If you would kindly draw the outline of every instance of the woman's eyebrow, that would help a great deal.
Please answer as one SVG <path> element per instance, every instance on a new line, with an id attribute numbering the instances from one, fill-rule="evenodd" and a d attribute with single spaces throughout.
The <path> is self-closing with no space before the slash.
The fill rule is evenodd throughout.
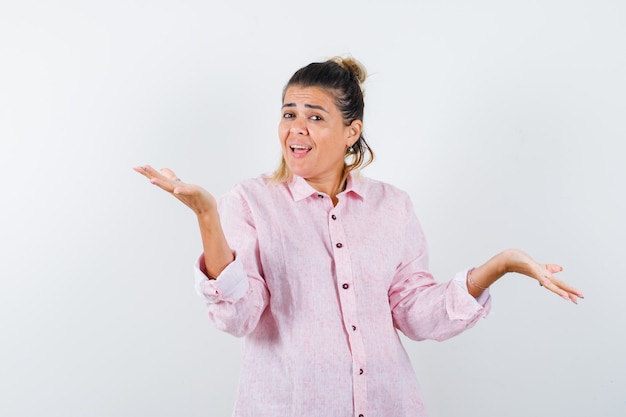
<path id="1" fill-rule="evenodd" d="M 318 105 L 308 104 L 303 105 L 307 108 L 315 109 L 320 110 L 326 113 L 328 113 L 328 111 L 323 107 Z M 291 107 L 296 107 L 296 104 L 294 103 L 286 103 L 284 104 L 283 104 L 282 108 Z"/>

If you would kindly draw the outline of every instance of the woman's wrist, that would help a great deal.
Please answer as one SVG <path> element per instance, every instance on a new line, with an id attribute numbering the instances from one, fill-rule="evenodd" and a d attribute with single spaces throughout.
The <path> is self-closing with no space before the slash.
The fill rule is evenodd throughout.
<path id="1" fill-rule="evenodd" d="M 471 268 L 467 273 L 467 281 L 470 287 L 471 286 L 481 290 L 486 290 L 489 288 L 487 287 L 483 287 L 477 284 L 472 278 L 472 273 L 475 269 L 476 268 Z"/>
<path id="2" fill-rule="evenodd" d="M 212 230 L 221 230 L 221 226 L 220 217 L 218 211 L 209 209 L 200 213 L 196 213 L 198 223 L 201 229 Z"/>
<path id="3" fill-rule="evenodd" d="M 483 291 L 488 289 L 494 282 L 505 274 L 509 266 L 509 259 L 510 259 L 508 251 L 504 251 L 496 255 L 480 266 L 469 270 L 466 278 L 468 291 L 475 297 L 479 296 Z"/>

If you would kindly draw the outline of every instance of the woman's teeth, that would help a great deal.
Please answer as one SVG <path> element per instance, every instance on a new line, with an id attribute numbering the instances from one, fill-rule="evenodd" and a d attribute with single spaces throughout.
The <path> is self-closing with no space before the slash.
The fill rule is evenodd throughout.
<path id="1" fill-rule="evenodd" d="M 301 145 L 291 145 L 290 147 L 294 153 L 302 153 L 310 151 L 312 148 L 307 146 Z"/>

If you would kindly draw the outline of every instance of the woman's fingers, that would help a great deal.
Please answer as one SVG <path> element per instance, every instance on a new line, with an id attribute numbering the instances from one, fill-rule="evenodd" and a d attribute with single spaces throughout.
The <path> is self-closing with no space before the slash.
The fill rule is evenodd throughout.
<path id="1" fill-rule="evenodd" d="M 558 279 L 551 275 L 545 274 L 540 278 L 540 285 L 552 292 L 567 300 L 571 300 L 571 298 L 569 293 L 561 288 L 558 284 L 560 283 Z M 573 299 L 572 301 L 576 302 Z"/>
<path id="2" fill-rule="evenodd" d="M 139 173 L 149 179 L 153 177 L 156 172 L 153 168 L 148 165 L 146 165 L 142 166 L 134 167 L 133 170 Z"/>
<path id="3" fill-rule="evenodd" d="M 563 269 L 563 267 L 557 264 L 545 264 L 545 268 L 552 273 L 557 273 L 562 271 Z"/>
<path id="4" fill-rule="evenodd" d="M 176 174 L 172 170 L 168 168 L 163 168 L 158 171 L 149 165 L 144 165 L 142 166 L 134 167 L 133 170 L 141 174 L 147 178 L 151 180 L 155 178 L 163 180 L 176 180 L 177 178 Z"/>
<path id="5" fill-rule="evenodd" d="M 180 189 L 181 182 L 173 171 L 167 168 L 164 168 L 158 171 L 148 165 L 137 167 L 135 167 L 134 170 L 149 179 L 151 183 L 158 186 L 164 190 L 174 194 L 179 187 Z"/>
<path id="6" fill-rule="evenodd" d="M 159 171 L 169 180 L 169 186 L 172 186 L 172 194 L 181 194 L 184 189 L 184 184 L 181 179 L 177 177 L 175 173 L 169 168 L 163 168 Z"/>
<path id="7" fill-rule="evenodd" d="M 168 168 L 163 168 L 158 171 L 148 165 L 132 168 L 137 172 L 149 179 L 151 183 L 168 192 L 190 208 L 197 214 L 199 214 L 216 209 L 216 202 L 213 196 L 202 188 L 196 185 L 186 183 L 176 176 L 175 172 Z"/>
<path id="8" fill-rule="evenodd" d="M 160 171 L 165 177 L 171 180 L 177 180 L 178 178 L 174 172 L 171 169 L 167 168 L 162 168 Z"/>
<path id="9" fill-rule="evenodd" d="M 563 268 L 559 265 L 553 264 L 546 264 L 541 266 L 543 270 L 539 272 L 538 280 L 540 285 L 553 292 L 563 298 L 571 301 L 577 304 L 578 298 L 584 298 L 582 292 L 576 288 L 559 279 L 553 275 L 554 273 L 561 272 Z"/>

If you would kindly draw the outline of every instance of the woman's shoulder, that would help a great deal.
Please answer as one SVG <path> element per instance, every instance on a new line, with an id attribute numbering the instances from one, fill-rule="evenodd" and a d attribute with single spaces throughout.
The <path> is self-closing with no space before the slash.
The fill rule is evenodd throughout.
<path id="1" fill-rule="evenodd" d="M 360 174 L 355 177 L 355 182 L 358 183 L 358 187 L 362 188 L 364 194 L 367 194 L 375 198 L 397 199 L 404 200 L 411 200 L 407 191 L 391 183 L 367 177 Z"/>
<path id="2" fill-rule="evenodd" d="M 257 176 L 243 179 L 234 185 L 225 195 L 225 197 L 231 196 L 238 196 L 241 198 L 248 199 L 253 198 L 255 199 L 260 198 L 264 198 L 278 191 L 282 188 L 284 188 L 284 184 L 275 182 L 272 181 L 270 174 L 266 174 L 264 173 Z"/>
<path id="3" fill-rule="evenodd" d="M 227 190 L 218 200 L 221 214 L 244 212 L 252 213 L 256 211 L 261 207 L 267 207 L 276 200 L 276 196 L 274 188 L 266 175 L 260 175 L 256 177 L 245 178 L 236 183 Z"/>
<path id="4" fill-rule="evenodd" d="M 385 181 L 360 176 L 357 180 L 361 183 L 356 187 L 360 187 L 363 203 L 372 208 L 372 210 L 378 213 L 386 213 L 398 220 L 405 219 L 415 215 L 415 209 L 410 194 L 404 189 L 398 186 Z"/>
<path id="5" fill-rule="evenodd" d="M 259 176 L 246 178 L 238 182 L 233 188 L 236 189 L 250 189 L 250 190 L 259 188 L 263 188 L 267 187 L 270 178 L 268 174 L 260 174 Z"/>

